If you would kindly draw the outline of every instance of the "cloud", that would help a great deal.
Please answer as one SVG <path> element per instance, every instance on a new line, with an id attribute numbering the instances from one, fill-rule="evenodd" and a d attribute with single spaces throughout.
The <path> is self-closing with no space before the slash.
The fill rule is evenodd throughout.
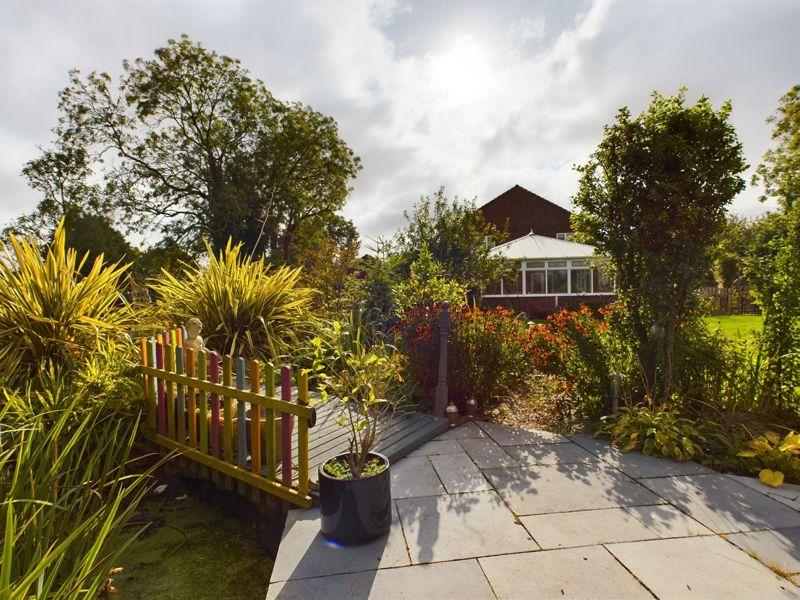
<path id="1" fill-rule="evenodd" d="M 11 2 L 0 8 L 0 71 L 7 85 L 0 99 L 0 220 L 12 219 L 37 201 L 18 175 L 22 164 L 36 154 L 36 144 L 46 144 L 56 117 L 57 92 L 65 83 L 68 68 L 118 70 L 121 59 L 147 55 L 165 40 L 185 32 L 207 46 L 236 57 L 281 98 L 301 100 L 337 118 L 343 136 L 364 161 L 346 210 L 365 238 L 390 234 L 402 222 L 402 212 L 418 197 L 444 184 L 452 192 L 486 201 L 517 182 L 567 207 L 575 188 L 574 164 L 584 162 L 621 105 L 640 112 L 655 88 L 668 94 L 687 84 L 692 99 L 705 92 L 717 104 L 730 97 L 734 107 L 732 118 L 751 164 L 756 164 L 771 140 L 765 120 L 798 74 L 800 4 L 793 1 L 676 3 L 664 0 L 566 3 L 553 0 L 534 3 L 517 0 L 501 3 L 365 2 L 350 0 L 333 3 L 191 2 L 105 2 L 84 0 L 72 4 Z M 749 188 L 734 201 L 735 211 L 750 216 L 763 210 L 756 188 Z"/>

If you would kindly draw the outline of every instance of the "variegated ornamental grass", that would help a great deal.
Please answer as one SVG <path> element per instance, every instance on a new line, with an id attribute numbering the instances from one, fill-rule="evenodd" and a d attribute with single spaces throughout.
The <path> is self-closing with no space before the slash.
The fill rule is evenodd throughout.
<path id="1" fill-rule="evenodd" d="M 241 244 L 235 246 L 229 241 L 225 249 L 217 255 L 208 247 L 209 262 L 207 267 L 184 266 L 183 271 L 176 276 L 164 270 L 159 278 L 149 282 L 158 299 L 158 312 L 161 319 L 172 324 L 183 323 L 191 317 L 198 317 L 204 325 L 202 333 L 206 346 L 223 354 L 240 355 L 263 360 L 273 360 L 289 353 L 299 331 L 307 322 L 307 313 L 313 291 L 299 285 L 300 268 L 273 267 L 262 260 L 253 259 L 243 254 Z"/>
<path id="2" fill-rule="evenodd" d="M 122 552 L 137 536 L 140 527 L 125 530 L 128 521 L 151 484 L 154 465 L 142 471 L 131 466 L 139 419 L 136 414 L 123 418 L 96 399 L 90 387 L 57 387 L 50 391 L 56 398 L 38 398 L 50 392 L 15 391 L 5 390 L 0 418 L 3 430 L 3 444 L 0 450 L 0 533 L 4 543 L 0 548 L 0 598 L 18 599 L 35 598 L 94 598 L 104 590 L 110 590 L 114 569 Z M 50 411 L 36 411 L 39 406 L 50 406 Z"/>
<path id="3" fill-rule="evenodd" d="M 11 236 L 9 244 L 3 244 L 0 259 L 0 375 L 8 384 L 15 384 L 36 373 L 65 371 L 80 363 L 110 337 L 122 335 L 133 323 L 134 313 L 120 292 L 120 282 L 129 265 L 105 263 L 102 256 L 97 257 L 85 275 L 80 274 L 88 259 L 88 254 L 80 258 L 75 250 L 67 247 L 63 226 L 59 225 L 44 255 L 33 239 L 26 240 Z"/>

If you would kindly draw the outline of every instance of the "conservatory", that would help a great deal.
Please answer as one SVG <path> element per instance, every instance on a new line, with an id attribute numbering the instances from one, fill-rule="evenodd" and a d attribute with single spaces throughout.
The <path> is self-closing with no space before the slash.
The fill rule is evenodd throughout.
<path id="1" fill-rule="evenodd" d="M 596 256 L 594 246 L 561 239 L 546 237 L 532 233 L 493 248 L 492 253 L 506 258 L 514 263 L 516 267 L 514 276 L 502 279 L 483 298 L 490 303 L 515 305 L 520 308 L 526 308 L 525 298 L 534 301 L 533 305 L 545 311 L 563 306 L 579 303 L 601 304 L 612 300 L 614 295 L 614 282 L 604 272 L 602 259 Z"/>

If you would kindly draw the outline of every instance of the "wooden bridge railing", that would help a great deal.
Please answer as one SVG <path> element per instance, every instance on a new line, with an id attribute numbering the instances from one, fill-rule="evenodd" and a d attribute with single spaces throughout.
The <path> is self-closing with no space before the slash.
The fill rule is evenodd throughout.
<path id="1" fill-rule="evenodd" d="M 308 372 L 297 372 L 297 402 L 292 402 L 292 368 L 284 364 L 280 370 L 281 398 L 275 397 L 275 370 L 272 365 L 225 356 L 203 350 L 196 353 L 190 348 L 183 348 L 181 330 L 173 330 L 148 340 L 140 339 L 142 384 L 147 407 L 146 427 L 148 436 L 153 442 L 211 470 L 212 474 L 219 473 L 303 507 L 311 506 L 309 491 L 309 428 L 315 426 L 316 410 L 309 406 Z M 297 419 L 297 480 L 293 478 L 292 449 L 294 419 Z"/>

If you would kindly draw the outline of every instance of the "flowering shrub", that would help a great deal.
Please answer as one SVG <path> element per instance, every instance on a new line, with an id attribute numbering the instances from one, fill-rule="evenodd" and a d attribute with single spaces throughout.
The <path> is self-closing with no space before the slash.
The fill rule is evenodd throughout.
<path id="1" fill-rule="evenodd" d="M 449 398 L 462 410 L 467 399 L 474 397 L 484 407 L 490 400 L 521 388 L 532 371 L 528 330 L 525 322 L 502 307 L 487 310 L 467 306 L 451 310 L 452 324 L 449 341 L 448 372 Z M 428 399 L 433 398 L 437 381 L 439 344 L 438 318 L 441 311 L 440 307 L 418 306 L 407 309 L 394 329 L 398 345 L 408 357 L 408 373 L 416 379 L 423 394 Z"/>
<path id="2" fill-rule="evenodd" d="M 545 324 L 532 325 L 528 332 L 529 350 L 534 368 L 555 378 L 562 392 L 559 396 L 568 406 L 556 407 L 565 419 L 570 415 L 599 416 L 610 396 L 611 383 L 609 370 L 614 361 L 614 344 L 605 319 L 599 318 L 586 306 L 577 311 L 565 309 L 549 316 Z M 601 318 L 604 312 L 610 309 L 601 309 Z"/>

